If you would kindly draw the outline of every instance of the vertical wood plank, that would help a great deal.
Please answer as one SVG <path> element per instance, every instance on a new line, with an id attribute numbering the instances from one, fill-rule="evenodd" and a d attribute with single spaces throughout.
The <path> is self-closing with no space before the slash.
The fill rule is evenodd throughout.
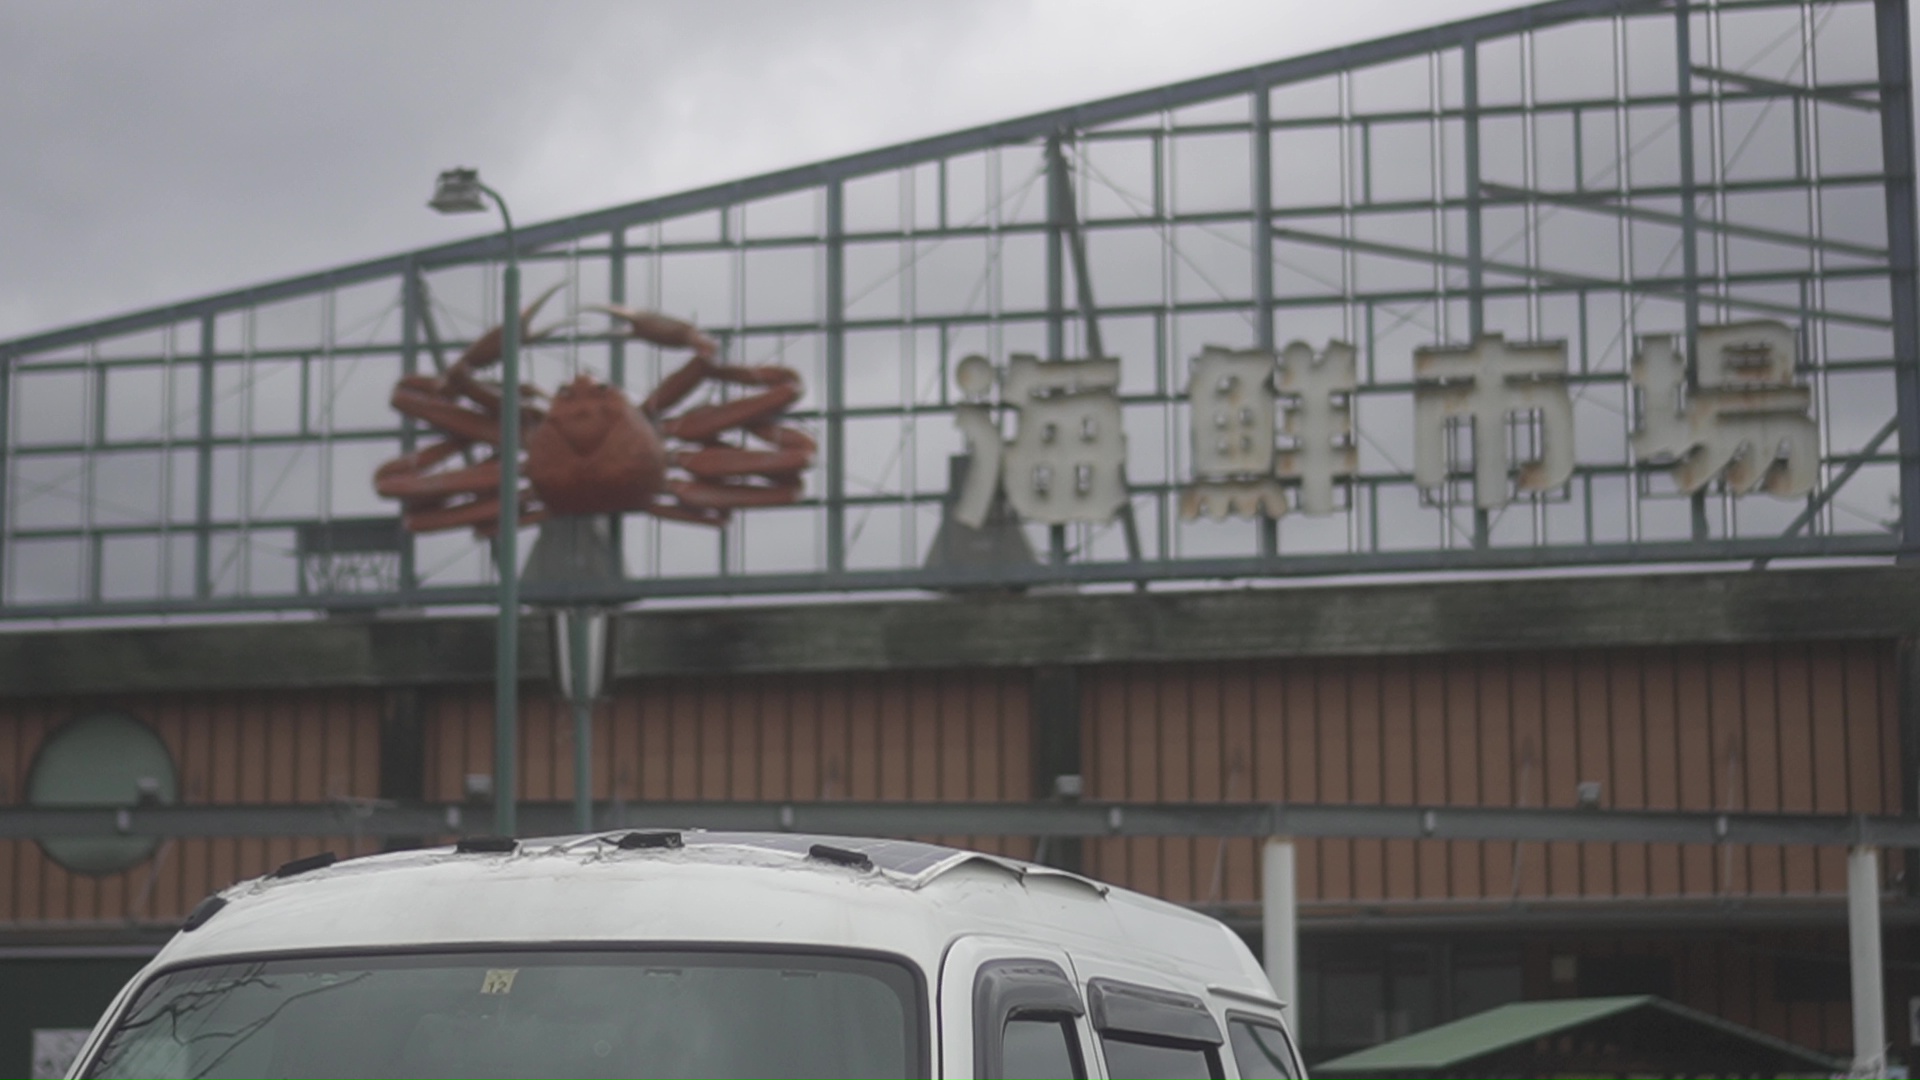
<path id="1" fill-rule="evenodd" d="M 820 697 L 823 678 L 817 675 L 793 676 L 788 683 L 788 701 L 791 755 L 790 760 L 792 790 L 791 797 L 797 800 L 818 800 L 824 798 L 823 781 L 824 748 L 822 738 Z"/>
<path id="2" fill-rule="evenodd" d="M 1156 798 L 1159 788 L 1160 745 L 1159 698 L 1162 684 L 1154 671 L 1133 669 L 1126 678 L 1126 711 L 1127 769 L 1124 789 L 1126 798 L 1148 800 Z M 1157 895 L 1164 886 L 1164 866 L 1160 844 L 1153 838 L 1129 838 L 1128 843 L 1128 874 L 1124 883 L 1129 887 Z"/>
<path id="3" fill-rule="evenodd" d="M 1191 699 L 1195 664 L 1172 665 L 1155 680 L 1158 755 L 1154 799 L 1169 802 L 1189 801 L 1193 796 L 1193 732 Z M 1196 900 L 1198 871 L 1195 841 L 1184 837 L 1170 837 L 1158 842 L 1162 867 L 1161 896 L 1183 904 Z"/>
<path id="4" fill-rule="evenodd" d="M 1077 687 L 1079 696 L 1078 708 L 1083 770 L 1083 793 L 1085 797 L 1100 800 L 1112 799 L 1123 782 L 1124 770 L 1123 741 L 1113 729 L 1124 703 L 1115 685 L 1112 666 L 1090 666 L 1080 670 Z M 1114 840 L 1107 838 L 1087 838 L 1082 845 L 1083 867 L 1089 875 L 1102 880 L 1114 880 L 1124 854 Z"/>
<path id="5" fill-rule="evenodd" d="M 1579 677 L 1572 655 L 1556 652 L 1543 655 L 1541 665 L 1543 701 L 1541 748 L 1544 802 L 1546 806 L 1569 806 L 1573 801 L 1580 776 L 1578 707 Z M 1547 869 L 1547 895 L 1567 897 L 1583 895 L 1581 845 L 1557 842 L 1548 844 L 1545 854 Z"/>
<path id="6" fill-rule="evenodd" d="M 1446 748 L 1443 803 L 1452 806 L 1483 806 L 1480 770 L 1482 708 L 1479 700 L 1478 657 L 1448 657 L 1443 662 L 1443 707 L 1440 714 Z M 1451 899 L 1474 898 L 1484 896 L 1484 846 L 1475 842 L 1448 842 L 1447 897 Z"/>
<path id="7" fill-rule="evenodd" d="M 1679 806 L 1680 810 L 1705 811 L 1715 809 L 1715 759 L 1710 722 L 1709 678 L 1705 657 L 1697 650 L 1675 651 L 1677 763 Z M 1719 884 L 1718 856 L 1710 847 L 1689 844 L 1682 849 L 1682 892 L 1712 896 Z"/>
<path id="8" fill-rule="evenodd" d="M 1538 807 L 1545 805 L 1546 780 L 1544 750 L 1546 726 L 1546 688 L 1542 654 L 1528 653 L 1511 657 L 1509 671 L 1510 705 L 1514 743 L 1515 765 L 1514 797 L 1516 805 Z M 1516 843 L 1512 866 L 1509 870 L 1510 889 L 1516 896 L 1545 897 L 1549 888 L 1549 848 L 1542 843 Z"/>
<path id="9" fill-rule="evenodd" d="M 763 719 L 758 684 L 764 677 L 723 680 L 710 691 L 725 700 L 725 723 L 728 729 L 724 767 L 726 775 L 725 791 L 727 798 L 739 800 L 764 799 L 763 769 L 764 765 Z"/>
<path id="10" fill-rule="evenodd" d="M 1383 773 L 1382 802 L 1394 805 L 1409 805 L 1418 801 L 1415 786 L 1415 687 L 1413 666 L 1403 658 L 1382 658 L 1381 663 L 1381 739 L 1383 750 Z M 1416 868 L 1416 845 L 1413 841 L 1389 840 L 1383 842 L 1383 898 L 1397 900 L 1412 899 L 1419 895 L 1419 883 Z"/>
<path id="11" fill-rule="evenodd" d="M 1881 699 L 1880 655 L 1887 650 L 1882 643 L 1850 642 L 1840 646 L 1840 658 L 1844 668 L 1844 715 L 1847 731 L 1844 787 L 1848 812 L 1870 814 L 1899 813 L 1897 787 L 1890 794 L 1884 787 L 1880 763 L 1889 758 L 1897 761 L 1901 755 L 1896 729 L 1883 721 L 1893 711 L 1885 708 Z"/>
<path id="12" fill-rule="evenodd" d="M 1808 652 L 1811 665 L 1814 730 L 1812 761 L 1815 813 L 1846 813 L 1850 803 L 1847 770 L 1849 729 L 1847 724 L 1846 679 L 1843 645 L 1820 643 L 1810 646 Z M 1830 847 L 1815 852 L 1817 891 L 1845 892 L 1845 849 Z"/>
<path id="13" fill-rule="evenodd" d="M 1713 809 L 1735 811 L 1747 810 L 1749 804 L 1744 723 L 1744 689 L 1738 648 L 1717 646 L 1704 649 L 1709 675 L 1709 707 L 1712 753 Z M 1726 845 L 1717 854 L 1719 891 L 1736 895 L 1744 895 L 1749 890 L 1748 851 Z"/>
<path id="14" fill-rule="evenodd" d="M 1645 689 L 1647 653 L 1642 649 L 1619 649 L 1610 654 L 1607 670 L 1607 758 L 1612 767 L 1608 772 L 1606 806 L 1624 810 L 1646 809 L 1647 800 L 1646 705 Z M 1624 896 L 1646 896 L 1648 892 L 1648 853 L 1646 844 L 1615 844 L 1613 853 L 1615 893 Z"/>
<path id="15" fill-rule="evenodd" d="M 1577 800 L 1577 783 L 1589 781 L 1601 783 L 1601 806 L 1610 805 L 1615 791 L 1610 750 L 1611 734 L 1610 668 L 1613 658 L 1608 650 L 1596 650 L 1577 655 L 1574 665 L 1573 723 L 1576 750 L 1573 783 L 1564 789 L 1567 803 Z M 1609 897 L 1616 893 L 1613 845 L 1591 843 L 1580 845 L 1580 896 Z"/>
<path id="16" fill-rule="evenodd" d="M 1353 661 L 1350 685 L 1350 713 L 1352 720 L 1350 739 L 1352 801 L 1365 805 L 1380 805 L 1388 802 L 1385 792 L 1385 775 L 1390 753 L 1383 730 L 1386 713 L 1383 661 L 1372 657 Z M 1357 900 L 1380 899 L 1386 897 L 1386 848 L 1380 840 L 1365 839 L 1352 841 L 1353 877 L 1352 894 Z"/>
<path id="17" fill-rule="evenodd" d="M 1418 657 L 1411 662 L 1413 685 L 1412 695 L 1413 759 L 1411 767 L 1414 788 L 1412 801 L 1420 805 L 1442 805 L 1446 803 L 1450 750 L 1447 734 L 1447 699 L 1444 660 L 1432 657 Z M 1422 899 L 1445 899 L 1451 894 L 1449 844 L 1442 842 L 1416 844 L 1415 869 L 1415 895 Z"/>
<path id="18" fill-rule="evenodd" d="M 849 799 L 859 797 L 853 784 L 855 768 L 854 746 L 855 732 L 851 714 L 853 705 L 851 681 L 847 676 L 836 675 L 823 678 L 819 703 L 820 726 L 822 741 L 822 799 Z"/>
<path id="19" fill-rule="evenodd" d="M 1286 790 L 1291 801 L 1316 802 L 1321 801 L 1319 692 L 1314 662 L 1293 660 L 1279 663 L 1283 689 L 1282 712 L 1285 736 Z M 1319 841 L 1311 839 L 1296 841 L 1296 891 L 1302 899 L 1322 896 Z"/>
<path id="20" fill-rule="evenodd" d="M 1226 793 L 1234 786 L 1225 758 L 1224 711 L 1222 701 L 1225 665 L 1218 663 L 1197 663 L 1191 667 L 1188 693 L 1191 748 L 1191 798 L 1197 802 L 1218 802 L 1234 798 Z M 1225 898 L 1227 862 L 1231 855 L 1226 838 L 1195 838 L 1194 843 L 1196 878 L 1192 893 L 1201 903 L 1218 904 Z"/>
<path id="21" fill-rule="evenodd" d="M 1663 648 L 1645 650 L 1642 660 L 1643 684 L 1641 694 L 1645 733 L 1644 748 L 1645 804 L 1649 809 L 1670 810 L 1679 808 L 1678 728 L 1676 717 L 1676 676 L 1672 650 Z M 1648 893 L 1657 896 L 1675 896 L 1683 890 L 1680 845 L 1656 844 L 1648 846 Z"/>
<path id="22" fill-rule="evenodd" d="M 1477 759 L 1477 800 L 1485 805 L 1507 807 L 1516 805 L 1516 775 L 1510 658 L 1504 654 L 1490 654 L 1478 659 L 1469 676 L 1474 680 L 1473 696 L 1479 719 L 1479 739 L 1473 751 Z M 1473 883 L 1472 895 L 1493 898 L 1512 898 L 1515 890 L 1514 871 L 1515 845 L 1505 840 L 1481 844 L 1482 865 L 1479 878 Z"/>
<path id="23" fill-rule="evenodd" d="M 1348 803 L 1353 801 L 1351 663 L 1344 661 L 1330 661 L 1314 665 L 1318 748 L 1316 770 L 1319 785 L 1318 798 L 1325 803 Z M 1331 839 L 1319 841 L 1318 887 L 1314 896 L 1322 900 L 1347 900 L 1353 898 L 1353 850 L 1351 840 Z"/>
<path id="24" fill-rule="evenodd" d="M 1022 671 L 1002 671 L 993 675 L 990 706 L 996 716 L 999 769 L 996 789 L 1004 799 L 1019 799 L 1029 788 L 1027 780 L 1035 771 L 1032 752 L 1033 721 L 1029 678 Z M 1035 851 L 1032 838 L 1008 838 L 1008 850 L 1030 858 Z M 1082 763 L 1083 781 L 1088 757 L 1084 741 L 1082 747 Z M 1083 739 L 1086 720 L 1082 718 Z"/>
<path id="25" fill-rule="evenodd" d="M 793 769 L 796 753 L 792 740 L 792 718 L 791 705 L 793 676 L 763 676 L 756 680 L 754 690 L 759 721 L 757 798 L 783 802 L 795 798 Z"/>

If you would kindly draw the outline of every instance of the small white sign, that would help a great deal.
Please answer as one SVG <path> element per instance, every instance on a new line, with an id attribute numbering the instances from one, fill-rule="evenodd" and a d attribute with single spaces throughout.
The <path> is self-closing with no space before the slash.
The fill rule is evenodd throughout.
<path id="1" fill-rule="evenodd" d="M 63 1028 L 59 1029 L 34 1029 L 32 1033 L 32 1054 L 30 1076 L 35 1080 L 55 1080 L 64 1076 L 87 1038 L 90 1030 L 83 1028 Z"/>

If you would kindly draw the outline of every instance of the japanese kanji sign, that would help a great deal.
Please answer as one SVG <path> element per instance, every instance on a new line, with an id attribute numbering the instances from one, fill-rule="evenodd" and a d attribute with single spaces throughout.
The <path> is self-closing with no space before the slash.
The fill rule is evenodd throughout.
<path id="1" fill-rule="evenodd" d="M 1500 334 L 1489 334 L 1466 348 L 1422 348 L 1415 351 L 1414 479 L 1429 490 L 1441 487 L 1447 479 L 1446 426 L 1449 419 L 1466 419 L 1472 422 L 1475 505 L 1483 510 L 1501 507 L 1509 501 L 1509 473 L 1514 475 L 1513 487 L 1522 492 L 1540 492 L 1563 485 L 1573 472 L 1573 412 L 1565 382 L 1566 354 L 1564 342 L 1509 344 Z M 1509 419 L 1537 415 L 1540 457 L 1516 464 L 1510 461 Z"/>
<path id="2" fill-rule="evenodd" d="M 1796 383 L 1797 333 L 1780 322 L 1766 320 L 1700 328 L 1698 339 L 1697 387 L 1686 394 L 1686 363 L 1672 336 L 1643 337 L 1633 363 L 1633 379 L 1641 398 L 1641 425 L 1632 438 L 1635 455 L 1644 461 L 1673 461 L 1672 476 L 1682 492 L 1697 492 L 1718 478 L 1740 495 L 1762 489 L 1781 497 L 1803 496 L 1816 482 L 1819 460 L 1818 428 L 1810 417 L 1811 390 Z"/>
<path id="3" fill-rule="evenodd" d="M 1356 349 L 1336 340 L 1319 350 L 1296 340 L 1279 353 L 1208 346 L 1191 359 L 1187 391 L 1191 440 L 1191 483 L 1180 492 L 1184 518 L 1334 513 L 1342 482 L 1358 473 L 1354 399 L 1357 388 Z M 1808 387 L 1796 383 L 1797 333 L 1778 321 L 1755 321 L 1700 328 L 1694 386 L 1688 385 L 1686 360 L 1673 336 L 1645 336 L 1631 366 L 1642 418 L 1631 442 L 1636 460 L 1670 468 L 1679 489 L 1692 493 L 1719 479 L 1736 495 L 1761 490 L 1783 497 L 1804 495 L 1818 478 L 1819 440 Z M 999 489 L 1024 520 L 1051 524 L 1108 522 L 1127 503 L 1118 360 L 1050 361 L 1016 353 L 1003 378 L 985 357 L 963 359 L 956 378 L 967 400 L 955 410 L 973 460 L 954 508 L 956 520 L 978 528 Z M 1567 483 L 1574 472 L 1574 417 L 1565 342 L 1510 342 L 1496 332 L 1465 346 L 1419 348 L 1414 352 L 1412 479 L 1429 492 L 1443 488 L 1467 463 L 1449 452 L 1452 431 L 1468 429 L 1474 506 L 1485 510 L 1505 506 L 1516 493 L 1548 492 Z M 1001 407 L 1016 415 L 1017 432 L 1006 440 L 989 397 L 1002 381 Z"/>
<path id="4" fill-rule="evenodd" d="M 1262 515 L 1277 518 L 1289 511 L 1282 480 L 1296 483 L 1298 509 L 1309 514 L 1329 514 L 1336 508 L 1334 483 L 1357 469 L 1357 452 L 1353 446 L 1350 396 L 1356 383 L 1355 349 L 1344 342 L 1332 342 L 1318 355 L 1308 344 L 1295 341 L 1277 358 L 1267 351 L 1233 351 L 1210 345 L 1191 361 L 1190 397 L 1194 484 L 1182 495 L 1182 515 L 1188 518 Z M 1284 425 L 1276 424 L 1276 408 L 1285 411 Z M 1284 434 L 1288 448 L 1280 449 L 1275 436 Z"/>
<path id="5" fill-rule="evenodd" d="M 1003 485 L 1010 505 L 1025 520 L 1052 524 L 1107 522 L 1126 503 L 1125 446 L 1119 397 L 1120 365 L 1115 359 L 1046 362 L 1028 354 L 1014 354 L 1006 376 L 1002 401 L 1018 415 L 1015 437 L 1002 445 L 1000 431 L 984 401 L 994 379 L 991 364 L 978 356 L 964 359 L 956 376 L 971 402 L 959 408 L 957 420 L 975 453 L 964 491 L 956 504 L 955 519 L 976 529 L 984 521 L 996 486 Z"/>

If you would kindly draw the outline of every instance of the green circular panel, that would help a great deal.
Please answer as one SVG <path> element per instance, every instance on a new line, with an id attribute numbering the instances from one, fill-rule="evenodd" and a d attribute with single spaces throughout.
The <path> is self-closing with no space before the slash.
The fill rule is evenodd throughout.
<path id="1" fill-rule="evenodd" d="M 27 780 L 27 801 L 33 806 L 134 806 L 142 800 L 172 803 L 177 796 L 178 778 L 172 757 L 159 737 L 147 726 L 125 713 L 101 712 L 80 716 L 50 735 L 40 747 Z M 38 841 L 47 855 L 68 870 L 89 874 L 111 874 L 131 868 L 150 857 L 159 841 L 152 837 L 62 837 Z"/>

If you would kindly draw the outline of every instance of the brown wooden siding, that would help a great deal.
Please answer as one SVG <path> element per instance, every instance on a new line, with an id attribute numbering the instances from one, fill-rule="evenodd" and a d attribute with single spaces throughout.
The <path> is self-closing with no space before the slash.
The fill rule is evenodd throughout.
<path id="1" fill-rule="evenodd" d="M 179 771 L 181 801 L 193 804 L 296 803 L 372 797 L 378 792 L 380 692 L 343 690 L 280 694 L 245 692 L 71 700 L 0 700 L 0 803 L 22 800 L 33 757 L 44 737 L 78 714 L 98 709 L 123 710 L 150 725 L 168 747 Z M 175 922 L 205 895 L 234 881 L 258 875 L 300 855 L 330 849 L 344 856 L 378 851 L 378 842 L 345 837 L 297 839 L 185 839 L 163 842 L 151 859 L 129 871 L 104 877 L 69 873 L 45 856 L 36 842 L 0 839 L 0 924 L 43 926 L 62 923 Z"/>
<path id="2" fill-rule="evenodd" d="M 1651 648 L 1418 657 L 1111 665 L 1080 668 L 1083 765 L 1090 797 L 1137 800 L 1243 800 L 1509 806 L 1571 805 L 1578 781 L 1600 780 L 1606 807 L 1896 813 L 1898 753 L 1894 646 L 1883 642 Z M 674 677 L 622 681 L 595 711 L 595 798 L 604 800 L 759 799 L 1023 800 L 1033 796 L 1030 672 L 1024 668 L 884 673 Z M 1303 843 L 1299 867 L 1303 901 L 1324 906 L 1395 901 L 1838 893 L 1844 889 L 1843 852 L 1832 850 L 1340 840 Z M 85 707 L 121 708 L 152 724 L 180 762 L 184 799 L 204 803 L 311 801 L 378 795 L 381 690 L 331 690 L 0 702 L 0 803 L 20 799 L 32 755 L 46 733 Z M 29 842 L 0 842 L 0 924 L 174 919 L 209 891 L 310 851 L 364 852 L 375 845 L 345 837 L 328 840 L 181 840 L 135 871 L 99 879 L 65 874 Z M 1253 841 L 1101 839 L 1085 845 L 1088 872 L 1181 902 L 1257 903 L 1257 848 Z M 492 772 L 491 691 L 484 686 L 422 690 L 426 798 L 460 800 L 466 775 Z M 571 721 L 565 706 L 534 684 L 522 700 L 522 797 L 571 799 Z M 952 841 L 1028 855 L 1027 841 L 951 836 Z"/>
<path id="3" fill-rule="evenodd" d="M 1603 784 L 1602 805 L 1610 808 L 1898 813 L 1896 656 L 1889 643 L 1822 643 L 1592 650 L 1435 657 L 1257 661 L 1083 668 L 1082 730 L 1090 797 L 1139 801 L 1230 800 L 1439 805 L 1572 806 L 1581 780 Z M 1790 895 L 1845 892 L 1842 850 L 1614 844 L 1303 840 L 1298 867 L 1302 900 L 1307 903 L 1702 895 Z M 1091 874 L 1178 901 L 1235 904 L 1259 899 L 1254 840 L 1100 839 L 1087 846 Z"/>
<path id="4" fill-rule="evenodd" d="M 668 678 L 624 682 L 594 712 L 594 797 L 598 800 L 835 800 L 1007 801 L 1031 798 L 1029 681 L 1024 670 Z M 492 772 L 492 694 L 477 688 L 437 694 L 428 711 L 427 798 L 461 799 L 466 775 Z M 520 739 L 524 799 L 572 799 L 572 714 L 566 704 L 545 696 L 523 702 Z M 953 837 L 945 839 L 1013 854 L 1028 854 L 1028 841 Z"/>

